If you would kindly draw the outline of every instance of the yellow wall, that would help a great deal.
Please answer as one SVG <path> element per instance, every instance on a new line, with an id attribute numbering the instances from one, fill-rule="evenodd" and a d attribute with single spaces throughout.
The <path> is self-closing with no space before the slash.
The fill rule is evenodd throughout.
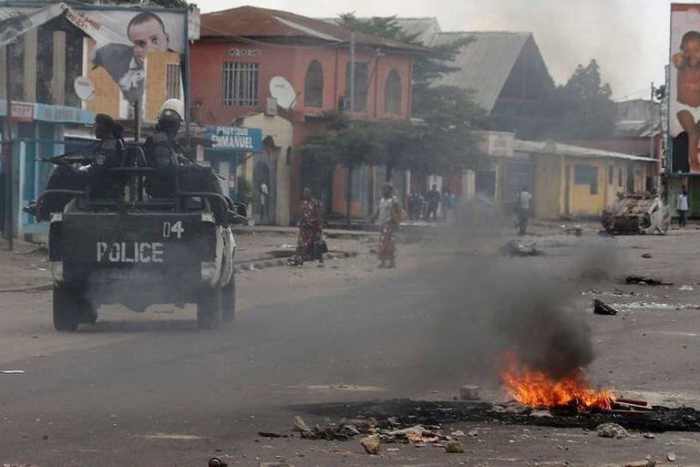
<path id="1" fill-rule="evenodd" d="M 535 166 L 535 174 L 534 199 L 535 217 L 546 219 L 554 219 L 559 217 L 561 213 L 560 208 L 562 191 L 561 186 L 562 177 L 561 172 L 561 161 L 559 157 L 542 156 L 534 158 Z"/>
<path id="2" fill-rule="evenodd" d="M 648 163 L 612 160 L 608 159 L 589 159 L 558 156 L 533 154 L 535 165 L 535 191 L 534 195 L 535 209 L 535 217 L 545 219 L 554 219 L 569 215 L 574 216 L 599 216 L 605 208 L 613 205 L 617 199 L 617 194 L 627 192 L 628 165 L 632 167 L 634 180 L 634 192 L 643 192 L 646 188 L 646 177 L 653 175 L 653 165 Z M 598 189 L 596 194 L 591 194 L 591 185 L 575 183 L 575 165 L 583 165 L 597 168 Z M 612 168 L 613 172 L 612 183 L 609 183 L 609 172 Z M 619 173 L 622 169 L 622 187 L 619 183 Z"/>

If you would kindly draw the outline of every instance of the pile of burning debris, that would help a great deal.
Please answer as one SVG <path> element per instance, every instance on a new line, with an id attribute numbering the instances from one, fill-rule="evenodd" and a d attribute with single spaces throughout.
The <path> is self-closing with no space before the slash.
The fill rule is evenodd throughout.
<path id="1" fill-rule="evenodd" d="M 581 369 L 562 377 L 555 378 L 541 371 L 533 370 L 512 361 L 503 369 L 502 378 L 504 387 L 514 400 L 507 403 L 490 403 L 482 401 L 417 401 L 405 399 L 366 402 L 326 404 L 301 407 L 305 411 L 314 415 L 335 418 L 341 421 L 311 427 L 300 417 L 295 418 L 295 430 L 303 439 L 345 441 L 358 438 L 367 453 L 377 454 L 382 444 L 411 444 L 418 447 L 430 445 L 443 448 L 448 452 L 465 452 L 460 439 L 479 436 L 475 429 L 467 433 L 447 430 L 445 425 L 460 422 L 479 422 L 543 426 L 561 428 L 581 428 L 597 432 L 601 436 L 608 436 L 610 426 L 620 430 L 631 429 L 647 433 L 670 431 L 700 431 L 700 412 L 688 407 L 672 408 L 653 406 L 645 401 L 620 398 L 610 390 L 592 388 Z M 282 436 L 260 432 L 261 436 Z"/>

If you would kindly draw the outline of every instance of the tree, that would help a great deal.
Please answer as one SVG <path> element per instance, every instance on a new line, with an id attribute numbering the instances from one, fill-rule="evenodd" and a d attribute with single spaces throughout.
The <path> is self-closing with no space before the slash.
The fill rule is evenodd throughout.
<path id="1" fill-rule="evenodd" d="M 451 65 L 459 51 L 473 40 L 467 36 L 442 45 L 432 47 L 416 56 L 413 69 L 412 88 L 413 116 L 422 123 L 417 126 L 404 123 L 385 123 L 381 132 L 388 180 L 394 168 L 444 173 L 454 168 L 475 165 L 477 150 L 473 130 L 483 122 L 484 112 L 474 101 L 470 93 L 460 88 L 438 84 L 441 77 L 459 69 Z M 416 36 L 405 33 L 394 16 L 359 19 L 351 13 L 340 15 L 338 24 L 357 32 L 372 34 L 414 45 L 421 45 Z"/>
<path id="2" fill-rule="evenodd" d="M 351 192 L 354 169 L 364 164 L 370 164 L 377 163 L 383 159 L 383 148 L 377 126 L 367 122 L 357 121 L 351 122 L 344 115 L 338 114 L 328 115 L 327 126 L 328 132 L 310 137 L 301 148 L 302 156 L 311 160 L 324 171 L 330 173 L 337 164 L 347 168 L 346 190 L 346 208 L 347 224 L 350 225 L 351 219 Z"/>
<path id="3" fill-rule="evenodd" d="M 609 84 L 602 82 L 599 66 L 595 60 L 591 60 L 587 66 L 578 65 L 576 69 L 565 85 L 557 87 L 549 101 L 545 106 L 545 111 L 556 117 L 548 133 L 549 137 L 569 139 L 588 139 L 610 137 L 614 131 L 616 114 L 615 103 L 611 100 L 612 90 Z"/>

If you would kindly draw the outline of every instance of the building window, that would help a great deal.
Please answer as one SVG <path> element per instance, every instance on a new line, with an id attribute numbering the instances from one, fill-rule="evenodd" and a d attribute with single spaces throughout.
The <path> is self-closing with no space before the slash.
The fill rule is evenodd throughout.
<path id="1" fill-rule="evenodd" d="M 401 79 L 399 73 L 395 70 L 391 70 L 387 78 L 385 86 L 385 112 L 389 114 L 400 114 L 401 110 Z"/>
<path id="2" fill-rule="evenodd" d="M 259 65 L 251 63 L 225 62 L 223 65 L 223 87 L 224 105 L 231 106 L 254 106 L 258 105 L 259 99 Z"/>
<path id="3" fill-rule="evenodd" d="M 180 65 L 176 64 L 167 64 L 167 74 L 166 78 L 167 96 L 168 99 L 181 99 L 180 90 Z"/>
<path id="4" fill-rule="evenodd" d="M 613 185 L 614 183 L 614 166 L 610 166 L 608 169 L 608 183 L 609 185 Z"/>
<path id="5" fill-rule="evenodd" d="M 304 105 L 308 107 L 322 107 L 323 103 L 323 91 L 324 85 L 322 64 L 315 60 L 309 64 L 305 78 L 304 93 Z"/>
<path id="6" fill-rule="evenodd" d="M 356 112 L 363 112 L 367 111 L 367 106 L 369 83 L 369 68 L 367 62 L 354 62 L 354 101 L 351 109 Z M 348 62 L 346 69 L 346 96 L 350 99 L 351 67 L 350 61 Z"/>
<path id="7" fill-rule="evenodd" d="M 623 186 L 623 170 L 624 169 L 620 168 L 618 170 L 618 186 L 621 187 Z"/>
<path id="8" fill-rule="evenodd" d="M 594 166 L 584 165 L 580 165 L 576 164 L 574 172 L 574 178 L 575 184 L 580 185 L 590 185 L 590 194 L 594 195 L 598 194 L 598 168 Z"/>

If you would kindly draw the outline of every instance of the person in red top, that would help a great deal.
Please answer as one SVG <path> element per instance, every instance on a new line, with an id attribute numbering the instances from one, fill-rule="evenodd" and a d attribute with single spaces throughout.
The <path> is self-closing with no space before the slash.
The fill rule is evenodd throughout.
<path id="1" fill-rule="evenodd" d="M 290 263 L 297 265 L 302 265 L 305 260 L 319 260 L 319 266 L 323 265 L 322 229 L 321 210 L 319 201 L 314 199 L 309 188 L 304 188 L 302 198 L 302 217 L 299 223 L 299 228 L 297 250 L 296 255 Z"/>

